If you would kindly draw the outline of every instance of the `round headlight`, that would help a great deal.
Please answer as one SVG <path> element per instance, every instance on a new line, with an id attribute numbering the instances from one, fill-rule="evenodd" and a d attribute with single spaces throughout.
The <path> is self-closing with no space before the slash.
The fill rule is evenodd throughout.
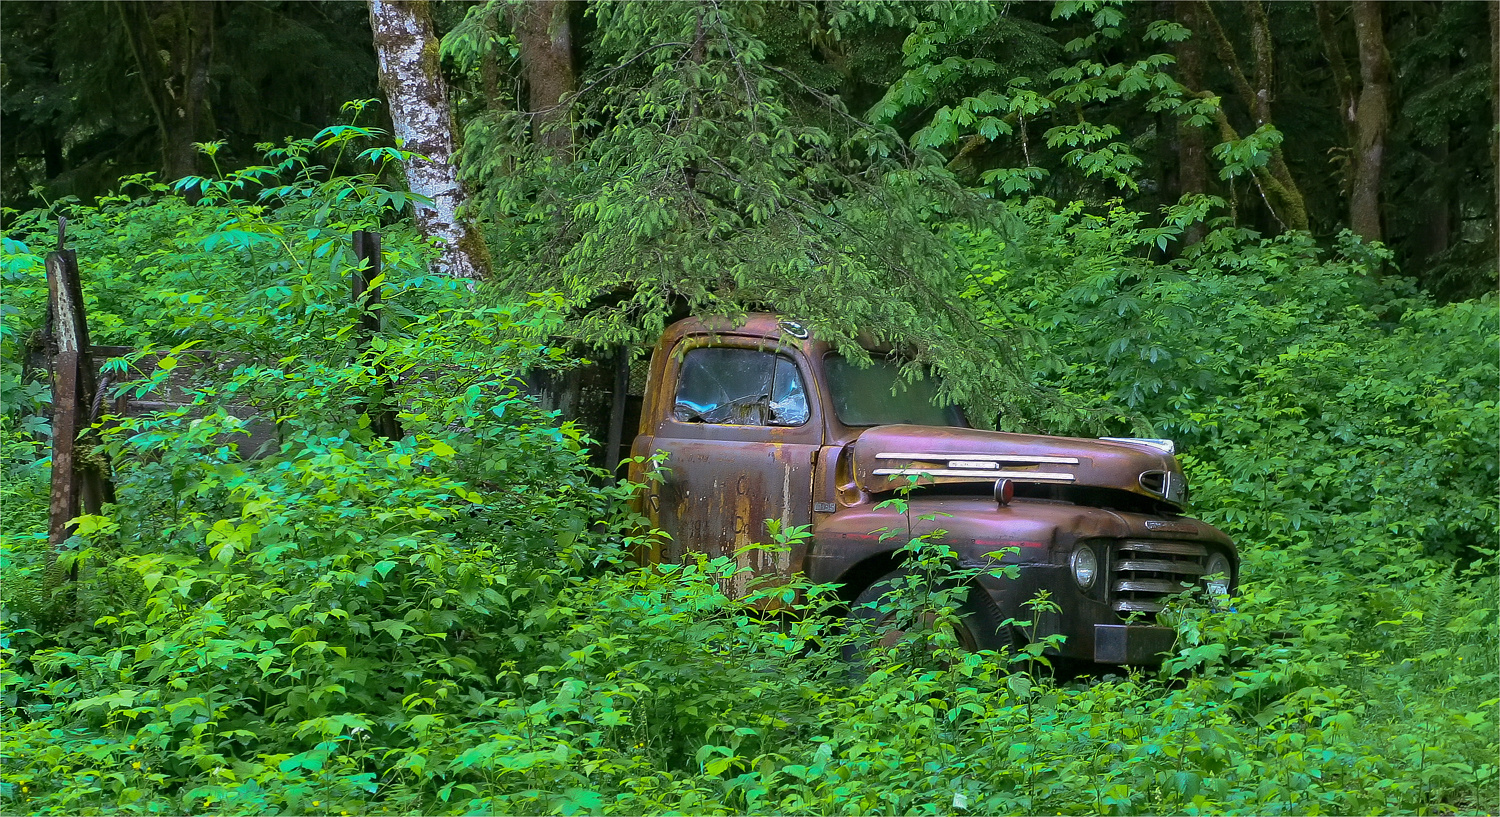
<path id="1" fill-rule="evenodd" d="M 1221 552 L 1214 552 L 1209 556 L 1206 566 L 1206 575 L 1210 577 L 1206 583 L 1206 588 L 1209 594 L 1217 596 L 1228 594 L 1232 575 L 1232 568 L 1229 558 Z"/>
<path id="2" fill-rule="evenodd" d="M 1090 547 L 1083 545 L 1075 549 L 1072 554 L 1071 563 L 1074 578 L 1080 588 L 1086 590 L 1094 583 L 1098 570 L 1098 564 L 1096 555 Z"/>

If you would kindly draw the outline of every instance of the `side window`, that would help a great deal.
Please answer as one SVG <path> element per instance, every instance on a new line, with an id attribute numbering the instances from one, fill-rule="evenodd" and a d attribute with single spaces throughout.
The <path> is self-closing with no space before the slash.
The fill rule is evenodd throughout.
<path id="1" fill-rule="evenodd" d="M 674 417 L 679 421 L 730 425 L 797 426 L 808 421 L 809 411 L 805 390 L 795 364 L 788 358 L 760 350 L 718 347 L 693 349 L 687 352 L 682 363 L 674 406 Z"/>

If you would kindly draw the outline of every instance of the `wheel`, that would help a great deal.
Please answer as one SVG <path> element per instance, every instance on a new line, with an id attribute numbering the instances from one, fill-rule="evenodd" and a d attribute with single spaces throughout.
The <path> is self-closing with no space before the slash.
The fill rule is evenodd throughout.
<path id="1" fill-rule="evenodd" d="M 954 634 L 962 648 L 969 651 L 988 650 L 1015 650 L 1016 642 L 1010 627 L 1002 624 L 999 611 L 981 588 L 971 585 L 969 594 L 957 611 L 959 622 Z M 906 633 L 895 626 L 892 613 L 881 611 L 870 604 L 880 601 L 895 591 L 897 580 L 913 575 L 905 569 L 887 574 L 866 588 L 853 602 L 853 616 L 871 622 L 878 634 L 877 646 L 886 647 L 897 644 Z"/>

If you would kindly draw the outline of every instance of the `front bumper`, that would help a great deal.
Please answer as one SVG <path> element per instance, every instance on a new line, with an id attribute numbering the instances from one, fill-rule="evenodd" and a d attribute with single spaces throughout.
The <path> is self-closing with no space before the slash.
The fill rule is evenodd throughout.
<path id="1" fill-rule="evenodd" d="M 1174 648 L 1177 637 L 1175 630 L 1165 627 L 1144 625 L 1104 624 L 1093 624 L 1093 661 L 1097 663 L 1143 665 L 1153 665 L 1162 663 L 1164 655 Z"/>
<path id="2" fill-rule="evenodd" d="M 1021 635 L 1033 642 L 1051 635 L 1063 635 L 1064 639 L 1059 649 L 1045 653 L 1075 660 L 1107 664 L 1159 666 L 1175 645 L 1177 637 L 1174 629 L 1146 623 L 1123 624 L 1120 615 L 1100 599 L 1090 597 L 1079 590 L 1066 566 L 1034 563 L 1020 565 L 1020 575 L 1013 580 L 981 575 L 977 581 L 1001 613 L 1000 619 L 1013 618 Z M 1045 589 L 1061 610 L 1035 615 L 1021 603 Z"/>

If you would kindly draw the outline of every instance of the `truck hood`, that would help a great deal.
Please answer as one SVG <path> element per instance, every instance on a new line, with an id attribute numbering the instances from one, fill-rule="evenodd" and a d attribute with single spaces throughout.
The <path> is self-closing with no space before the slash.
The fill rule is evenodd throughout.
<path id="1" fill-rule="evenodd" d="M 1187 485 L 1175 457 L 1144 443 L 994 432 L 963 428 L 908 425 L 889 425 L 869 428 L 851 445 L 856 482 L 868 493 L 882 493 L 908 484 L 910 476 L 917 476 L 920 484 L 993 482 L 1004 477 L 1017 482 L 1100 487 L 1130 492 L 1181 507 Z"/>

